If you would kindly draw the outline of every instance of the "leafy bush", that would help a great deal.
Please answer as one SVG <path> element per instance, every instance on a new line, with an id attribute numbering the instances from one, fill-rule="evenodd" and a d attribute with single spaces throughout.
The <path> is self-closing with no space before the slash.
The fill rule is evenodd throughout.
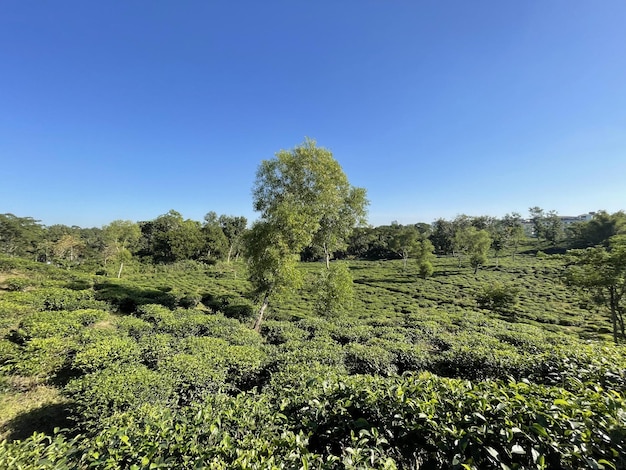
<path id="1" fill-rule="evenodd" d="M 40 377 L 46 379 L 50 378 L 59 373 L 67 367 L 73 353 L 78 347 L 76 343 L 66 338 L 51 336 L 53 337 L 34 338 L 29 341 L 22 350 L 19 361 L 14 361 L 10 369 L 11 372 L 21 375 Z"/>
<path id="2" fill-rule="evenodd" d="M 484 286 L 481 291 L 477 294 L 476 299 L 477 303 L 480 308 L 491 310 L 495 312 L 508 314 L 513 313 L 517 304 L 520 291 L 520 289 L 512 285 L 495 282 L 491 284 Z"/>
<path id="3" fill-rule="evenodd" d="M 8 291 L 24 291 L 33 284 L 28 278 L 16 277 L 11 278 L 7 278 L 4 282 Z"/>
<path id="4" fill-rule="evenodd" d="M 89 373 L 102 369 L 118 367 L 122 364 L 139 362 L 141 350 L 135 340 L 127 337 L 118 336 L 115 336 L 90 344 L 80 351 L 76 353 L 72 364 L 73 368 L 84 373 Z"/>
<path id="5" fill-rule="evenodd" d="M 296 326 L 291 322 L 271 320 L 266 320 L 261 327 L 261 334 L 265 339 L 266 342 L 270 344 L 276 345 L 285 343 L 289 341 L 296 341 L 304 339 L 305 336 L 308 336 L 306 332 Z"/>
<path id="6" fill-rule="evenodd" d="M 396 373 L 397 369 L 394 363 L 394 358 L 393 354 L 379 346 L 375 345 L 364 345 L 356 343 L 351 343 L 346 346 L 345 364 L 350 373 L 357 374 L 383 375 L 385 376 Z"/>
<path id="7" fill-rule="evenodd" d="M 25 337 L 30 338 L 34 337 L 38 338 L 70 336 L 78 332 L 83 327 L 77 318 L 65 312 L 38 312 L 28 317 L 21 322 L 19 327 Z"/>
<path id="8" fill-rule="evenodd" d="M 73 314 L 77 319 L 83 326 L 89 326 L 103 320 L 108 316 L 108 312 L 102 310 L 94 309 L 80 309 L 73 312 Z"/>
<path id="9" fill-rule="evenodd" d="M 153 325 L 147 321 L 136 317 L 130 316 L 124 316 L 117 321 L 117 328 L 129 336 L 134 338 L 138 340 L 139 339 L 147 335 L 150 335 L 153 331 Z"/>
<path id="10" fill-rule="evenodd" d="M 142 335 L 139 339 L 138 343 L 141 350 L 141 359 L 144 364 L 151 369 L 156 369 L 168 357 L 174 354 L 176 351 L 173 345 L 177 342 L 170 334 L 150 334 L 148 335 Z"/>
<path id="11" fill-rule="evenodd" d="M 180 404 L 188 404 L 203 399 L 210 394 L 226 389 L 225 385 L 227 374 L 227 370 L 222 356 L 218 362 L 213 362 L 210 357 L 186 353 L 179 353 L 172 356 L 165 358 L 159 367 L 159 372 L 170 379 L 174 385 L 178 399 Z"/>
<path id="12" fill-rule="evenodd" d="M 34 303 L 40 310 L 53 311 L 60 311 L 62 310 L 69 311 L 81 309 L 92 309 L 107 310 L 108 307 L 106 303 L 94 299 L 94 293 L 90 290 L 77 290 L 55 287 L 47 287 L 32 292 Z"/>
<path id="13" fill-rule="evenodd" d="M 313 290 L 314 302 L 313 309 L 318 315 L 334 317 L 348 312 L 352 309 L 354 296 L 353 279 L 347 263 L 337 262 L 330 265 L 328 269 L 324 268 L 320 271 L 313 284 Z"/>
<path id="14" fill-rule="evenodd" d="M 576 395 L 559 389 L 514 382 L 497 381 L 477 383 L 451 379 L 441 379 L 423 373 L 423 375 L 388 379 L 359 376 L 339 382 L 326 382 L 322 392 L 301 407 L 295 407 L 292 419 L 303 423 L 295 429 L 309 434 L 310 450 L 316 453 L 336 454 L 354 444 L 354 436 L 366 429 L 368 439 L 363 444 L 379 456 L 390 458 L 401 468 L 467 468 L 471 469 L 494 468 L 598 468 L 621 468 L 625 465 L 626 419 L 624 412 L 626 404 L 622 395 L 604 392 L 582 384 Z M 385 436 L 384 441 L 368 438 L 374 436 Z"/>
<path id="15" fill-rule="evenodd" d="M 114 370 L 110 369 L 100 370 L 69 382 L 63 392 L 74 402 L 75 418 L 82 428 L 93 430 L 97 429 L 109 418 L 116 413 L 136 408 L 146 403 L 167 407 L 174 403 L 174 386 L 171 377 L 148 369 L 144 366 L 135 364 L 125 364 Z"/>

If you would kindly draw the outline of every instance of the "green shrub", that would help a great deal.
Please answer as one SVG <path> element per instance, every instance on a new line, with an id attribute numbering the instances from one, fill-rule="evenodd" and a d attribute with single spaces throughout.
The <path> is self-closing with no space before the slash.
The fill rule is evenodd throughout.
<path id="1" fill-rule="evenodd" d="M 123 332 L 129 336 L 134 338 L 138 340 L 139 339 L 147 335 L 150 335 L 153 331 L 153 325 L 147 321 L 136 317 L 130 316 L 125 316 L 117 320 L 116 324 L 118 329 Z"/>
<path id="2" fill-rule="evenodd" d="M 225 341 L 217 338 L 203 337 L 188 337 L 178 343 L 177 348 L 180 352 L 164 359 L 159 366 L 159 371 L 170 377 L 176 385 L 176 389 L 181 399 L 185 403 L 200 399 L 208 393 L 212 393 L 225 388 L 228 370 L 229 346 Z"/>
<path id="3" fill-rule="evenodd" d="M 21 359 L 21 348 L 14 343 L 5 339 L 0 339 L 0 371 L 5 370 L 9 365 L 14 364 L 17 360 Z"/>
<path id="4" fill-rule="evenodd" d="M 261 334 L 265 339 L 266 342 L 270 344 L 276 345 L 285 343 L 289 341 L 298 341 L 304 339 L 308 334 L 303 330 L 294 325 L 293 323 L 285 321 L 267 320 L 261 325 Z"/>
<path id="5" fill-rule="evenodd" d="M 114 336 L 111 337 L 88 345 L 83 349 L 76 353 L 72 364 L 73 368 L 83 373 L 88 373 L 103 369 L 112 368 L 116 368 L 125 363 L 135 363 L 139 362 L 141 355 L 141 349 L 133 338 Z"/>
<path id="6" fill-rule="evenodd" d="M 18 361 L 14 361 L 11 368 L 11 372 L 21 375 L 38 377 L 48 379 L 59 373 L 63 370 L 68 367 L 72 354 L 79 347 L 76 343 L 67 338 L 53 336 L 53 337 L 34 338 L 27 342 L 23 349 Z"/>
<path id="7" fill-rule="evenodd" d="M 479 308 L 487 309 L 496 312 L 509 314 L 514 312 L 517 305 L 520 289 L 510 284 L 504 284 L 499 282 L 495 282 L 491 284 L 484 286 L 481 291 L 477 294 L 476 299 Z"/>
<path id="8" fill-rule="evenodd" d="M 65 310 L 69 311 L 81 309 L 93 309 L 106 310 L 107 306 L 105 302 L 98 301 L 94 299 L 94 293 L 90 290 L 75 290 L 63 288 L 50 287 L 48 288 L 39 289 L 34 292 L 37 306 L 42 310 L 55 311 Z"/>
<path id="9" fill-rule="evenodd" d="M 22 292 L 32 285 L 30 279 L 18 277 L 13 277 L 11 278 L 7 278 L 4 282 L 8 291 L 17 291 Z"/>
<path id="10" fill-rule="evenodd" d="M 397 372 L 397 368 L 394 363 L 394 355 L 388 351 L 379 346 L 373 345 L 366 345 L 355 343 L 350 343 L 345 348 L 345 364 L 349 372 L 353 374 L 390 375 Z"/>
<path id="11" fill-rule="evenodd" d="M 174 354 L 176 351 L 173 345 L 178 342 L 170 334 L 149 334 L 140 336 L 138 343 L 141 350 L 141 359 L 144 364 L 151 369 L 156 369 L 168 357 Z"/>
<path id="12" fill-rule="evenodd" d="M 58 311 L 47 311 L 33 313 L 22 320 L 19 327 L 25 337 L 30 338 L 65 337 L 74 335 L 80 331 L 84 327 L 79 316 L 72 312 Z"/>
<path id="13" fill-rule="evenodd" d="M 174 385 L 171 377 L 148 369 L 144 366 L 135 364 L 125 364 L 113 370 L 109 369 L 100 370 L 69 382 L 63 391 L 74 403 L 73 408 L 76 414 L 75 418 L 83 429 L 96 430 L 113 414 L 138 407 L 146 403 L 166 407 L 171 405 L 175 402 Z"/>

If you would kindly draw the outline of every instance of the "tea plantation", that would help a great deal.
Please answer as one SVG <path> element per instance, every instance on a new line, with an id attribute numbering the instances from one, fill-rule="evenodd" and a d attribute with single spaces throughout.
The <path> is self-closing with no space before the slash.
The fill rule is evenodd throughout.
<path id="1" fill-rule="evenodd" d="M 527 469 L 626 469 L 626 348 L 611 343 L 611 326 L 605 313 L 595 310 L 562 282 L 566 259 L 559 255 L 519 255 L 485 267 L 476 274 L 449 256 L 435 259 L 433 276 L 423 279 L 410 261 L 405 270 L 401 261 L 346 261 L 354 279 L 355 297 L 350 313 L 328 316 L 313 313 L 312 280 L 323 265 L 303 262 L 298 266 L 309 280 L 301 291 L 291 291 L 271 307 L 259 333 L 251 329 L 259 299 L 250 298 L 245 264 L 241 261 L 211 265 L 188 261 L 165 265 L 142 265 L 121 279 L 75 271 L 16 258 L 0 258 L 0 469 L 151 468 L 272 469 L 395 469 Z"/>

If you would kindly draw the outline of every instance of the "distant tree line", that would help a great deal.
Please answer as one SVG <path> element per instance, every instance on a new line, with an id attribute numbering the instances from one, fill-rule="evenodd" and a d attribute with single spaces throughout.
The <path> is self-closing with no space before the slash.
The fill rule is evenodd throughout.
<path id="1" fill-rule="evenodd" d="M 206 214 L 203 223 L 185 218 L 178 212 L 171 210 L 153 220 L 137 222 L 117 220 L 100 228 L 85 228 L 55 224 L 47 227 L 31 217 L 19 217 L 12 214 L 0 214 L 0 253 L 10 256 L 28 258 L 43 262 L 50 262 L 68 267 L 83 265 L 107 267 L 115 264 L 119 276 L 125 263 L 134 260 L 150 263 L 171 263 L 184 260 L 211 262 L 222 260 L 229 262 L 240 255 L 242 238 L 246 230 L 247 220 L 244 216 L 218 215 L 213 211 Z"/>
<path id="2" fill-rule="evenodd" d="M 0 214 L 0 253 L 10 256 L 34 259 L 43 262 L 51 262 L 69 267 L 84 264 L 109 266 L 113 264 L 118 266 L 133 259 L 149 263 L 171 263 L 184 260 L 192 260 L 211 263 L 221 260 L 228 262 L 241 256 L 248 221 L 244 216 L 219 215 L 212 211 L 207 213 L 202 222 L 186 219 L 177 211 L 172 210 L 151 220 L 137 222 L 118 220 L 99 228 L 85 228 L 58 224 L 46 226 L 32 217 L 20 217 L 10 213 Z M 431 224 L 421 223 L 402 225 L 395 222 L 389 225 L 356 227 L 342 236 L 342 242 L 333 244 L 316 239 L 300 250 L 300 259 L 307 261 L 353 258 L 374 260 L 419 258 L 419 252 L 425 250 L 438 255 L 451 255 L 457 257 L 460 263 L 467 259 L 473 267 L 484 262 L 485 247 L 497 260 L 505 251 L 515 257 L 528 238 L 520 213 L 511 213 L 501 217 L 460 215 L 450 220 L 439 218 Z M 612 213 L 597 211 L 591 220 L 572 223 L 564 227 L 557 213 L 534 207 L 529 210 L 529 219 L 535 239 L 549 247 L 558 245 L 565 249 L 580 249 L 597 246 L 608 247 L 611 237 L 626 233 L 626 214 L 622 211 Z"/>

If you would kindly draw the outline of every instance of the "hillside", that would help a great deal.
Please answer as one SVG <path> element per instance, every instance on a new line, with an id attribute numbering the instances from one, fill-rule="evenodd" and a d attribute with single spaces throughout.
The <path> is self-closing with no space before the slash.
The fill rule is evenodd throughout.
<path id="1" fill-rule="evenodd" d="M 357 290 L 352 313 L 333 318 L 312 315 L 309 288 L 281 299 L 258 334 L 249 328 L 255 311 L 242 263 L 207 266 L 191 262 L 168 266 L 147 266 L 123 280 L 63 270 L 46 264 L 3 258 L 2 263 L 0 362 L 2 366 L 1 429 L 5 441 L 0 448 L 1 468 L 155 467 L 268 468 L 468 468 L 621 468 L 624 463 L 626 362 L 623 348 L 608 344 L 610 326 L 602 315 L 582 309 L 576 297 L 559 281 L 564 263 L 560 257 L 519 256 L 474 274 L 450 258 L 438 258 L 434 276 L 422 280 L 411 263 L 404 271 L 400 261 L 349 262 Z M 519 287 L 519 301 L 513 310 L 500 313 L 477 308 L 476 295 L 497 280 Z M 299 267 L 311 276 L 321 268 L 318 263 L 302 263 Z"/>

